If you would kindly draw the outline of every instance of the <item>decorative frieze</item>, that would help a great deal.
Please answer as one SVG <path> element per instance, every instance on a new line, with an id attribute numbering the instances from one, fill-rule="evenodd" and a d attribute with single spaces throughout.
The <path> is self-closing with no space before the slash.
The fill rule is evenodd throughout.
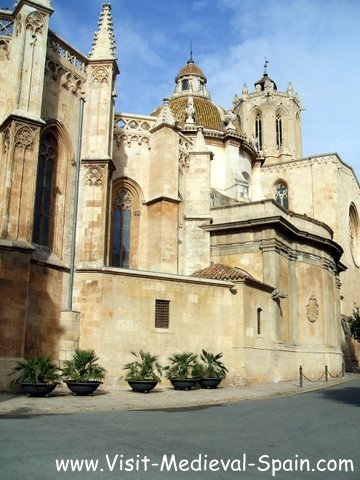
<path id="1" fill-rule="evenodd" d="M 151 148 L 150 143 L 150 131 L 154 123 L 154 119 L 131 117 L 133 116 L 117 115 L 115 118 L 114 139 L 117 146 L 126 145 L 129 149 L 134 145 L 145 146 L 149 149 Z"/>
<path id="2" fill-rule="evenodd" d="M 81 92 L 84 82 L 81 78 L 77 76 L 72 72 L 59 63 L 52 59 L 47 56 L 45 67 L 45 73 L 51 76 L 54 81 L 60 80 L 60 83 L 62 87 L 70 91 L 76 95 Z"/>
<path id="3" fill-rule="evenodd" d="M 330 163 L 338 164 L 339 162 L 338 158 L 334 155 L 328 155 L 330 156 L 311 157 L 299 160 L 293 160 L 279 164 L 273 165 L 265 165 L 261 167 L 261 173 L 265 174 L 272 173 L 276 173 L 278 174 L 283 172 L 286 170 L 290 170 L 302 168 L 310 167 L 314 165 L 326 165 Z"/>

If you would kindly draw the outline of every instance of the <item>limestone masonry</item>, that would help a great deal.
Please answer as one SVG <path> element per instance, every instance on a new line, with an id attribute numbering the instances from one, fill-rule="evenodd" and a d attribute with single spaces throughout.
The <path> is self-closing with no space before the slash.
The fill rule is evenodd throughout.
<path id="1" fill-rule="evenodd" d="M 115 113 L 114 108 L 118 70 L 110 4 L 104 3 L 90 55 L 83 55 L 47 27 L 52 10 L 49 0 L 18 0 L 13 11 L 0 10 L 0 225 L 0 390 L 9 389 L 9 372 L 17 360 L 47 353 L 60 362 L 69 358 L 76 347 L 95 349 L 108 373 L 107 386 L 120 386 L 124 381 L 123 365 L 129 361 L 129 351 L 143 349 L 159 355 L 162 364 L 175 351 L 221 352 L 229 371 L 227 383 L 243 384 L 294 379 L 301 364 L 309 375 L 321 374 L 326 364 L 333 375 L 358 363 L 358 351 L 350 336 L 348 318 L 360 303 L 360 187 L 353 170 L 335 153 L 302 158 L 301 103 L 291 84 L 282 92 L 265 70 L 253 88 L 244 85 L 240 96 L 236 94 L 230 109 L 221 108 L 211 100 L 206 76 L 192 58 L 180 60 L 172 95 L 151 112 L 142 115 Z M 159 91 L 159 100 L 168 93 Z"/>

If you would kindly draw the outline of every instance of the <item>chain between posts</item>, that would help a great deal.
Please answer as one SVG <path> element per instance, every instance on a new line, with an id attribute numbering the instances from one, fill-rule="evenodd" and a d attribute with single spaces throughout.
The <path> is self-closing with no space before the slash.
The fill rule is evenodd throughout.
<path id="1" fill-rule="evenodd" d="M 328 378 L 329 376 L 332 378 L 337 378 L 341 376 L 344 377 L 345 373 L 344 363 L 339 373 L 335 375 L 332 375 L 330 371 L 329 373 L 328 366 L 326 365 L 325 364 L 324 371 L 319 378 L 314 380 L 309 378 L 305 375 L 303 371 L 303 368 L 300 364 L 299 371 L 299 386 L 303 388 L 303 381 L 304 377 L 308 382 L 314 383 L 319 382 L 324 376 L 325 378 L 325 382 L 328 382 Z"/>

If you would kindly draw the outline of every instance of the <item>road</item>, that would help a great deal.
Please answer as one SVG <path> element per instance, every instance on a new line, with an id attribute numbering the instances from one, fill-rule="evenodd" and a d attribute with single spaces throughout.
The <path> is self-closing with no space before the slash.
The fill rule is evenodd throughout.
<path id="1" fill-rule="evenodd" d="M 0 416 L 0 478 L 5 480 L 102 479 L 146 480 L 201 479 L 227 480 L 246 479 L 315 480 L 319 479 L 360 480 L 359 432 L 360 380 L 300 395 L 252 401 L 244 401 L 237 404 L 184 409 L 153 411 L 128 411 L 63 415 L 36 415 Z M 71 459 L 80 462 L 83 458 L 94 463 L 82 463 L 82 471 L 71 471 Z M 62 466 L 62 473 L 56 470 Z M 188 392 L 178 392 L 184 396 Z"/>

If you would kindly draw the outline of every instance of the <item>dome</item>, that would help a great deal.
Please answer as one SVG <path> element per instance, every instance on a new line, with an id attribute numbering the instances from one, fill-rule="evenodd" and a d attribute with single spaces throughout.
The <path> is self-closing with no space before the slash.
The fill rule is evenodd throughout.
<path id="1" fill-rule="evenodd" d="M 199 67 L 195 65 L 194 60 L 193 62 L 192 57 L 187 63 L 187 65 L 181 68 L 175 80 L 177 82 L 181 77 L 190 75 L 194 75 L 199 77 L 203 79 L 206 84 L 207 80 L 206 77 L 202 71 Z"/>
<path id="2" fill-rule="evenodd" d="M 229 112 L 228 112 L 211 101 L 210 95 L 206 87 L 207 80 L 202 70 L 194 63 L 191 52 L 187 65 L 181 68 L 175 80 L 175 89 L 170 100 L 168 100 L 168 105 L 174 118 L 176 124 L 182 129 L 185 125 L 200 126 L 209 130 L 214 130 L 224 132 L 226 126 L 229 122 Z M 240 127 L 237 120 L 232 120 L 237 133 L 240 133 Z M 159 115 L 161 108 L 160 106 L 151 114 L 155 116 Z M 191 121 L 189 121 L 189 108 L 194 111 L 191 114 Z"/>
<path id="3" fill-rule="evenodd" d="M 195 110 L 195 124 L 203 126 L 205 128 L 218 130 L 222 131 L 224 128 L 219 108 L 208 99 L 194 96 L 193 98 L 193 102 Z M 186 116 L 185 110 L 188 102 L 188 97 L 186 96 L 170 99 L 170 107 L 176 121 L 181 125 L 185 124 Z"/>

